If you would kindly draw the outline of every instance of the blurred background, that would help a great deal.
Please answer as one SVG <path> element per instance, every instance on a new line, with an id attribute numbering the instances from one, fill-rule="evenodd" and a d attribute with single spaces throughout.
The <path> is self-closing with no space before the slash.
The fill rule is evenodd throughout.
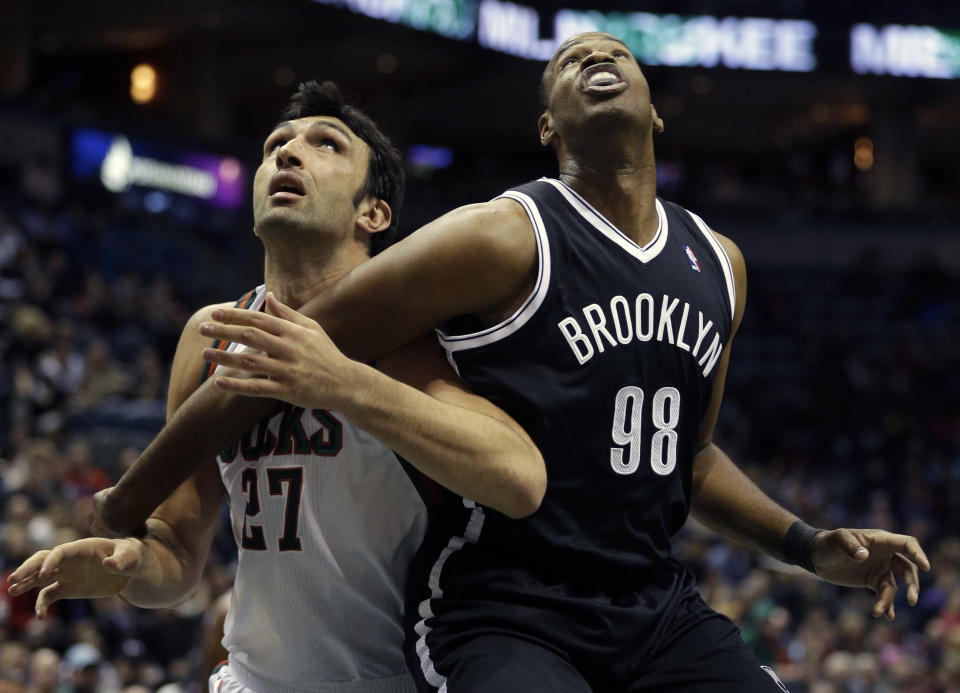
<path id="1" fill-rule="evenodd" d="M 882 527 L 919 536 L 934 564 L 914 609 L 898 600 L 896 622 L 873 620 L 870 593 L 839 589 L 724 542 L 691 524 L 677 541 L 677 553 L 695 569 L 707 602 L 735 619 L 762 660 L 775 668 L 793 693 L 960 692 L 960 165 L 960 5 L 936 2 L 580 1 L 507 3 L 496 0 L 180 0 L 146 3 L 5 0 L 0 11 L 0 533 L 3 576 L 37 549 L 87 535 L 90 495 L 115 479 L 162 426 L 168 367 L 184 320 L 200 305 L 232 299 L 262 281 L 262 254 L 252 230 L 249 189 L 264 138 L 299 80 L 332 79 L 375 118 L 405 154 L 409 182 L 400 224 L 408 231 L 461 204 L 489 199 L 512 185 L 557 171 L 536 137 L 537 85 L 544 61 L 567 34 L 597 28 L 624 38 L 643 66 L 667 130 L 656 139 L 659 194 L 694 210 L 742 247 L 748 263 L 751 298 L 733 353 L 718 440 L 764 489 L 814 525 Z M 236 549 L 228 529 L 218 538 L 201 589 L 177 610 L 140 611 L 118 600 L 61 603 L 47 622 L 33 619 L 33 595 L 11 600 L 0 593 L 0 691 L 194 691 L 209 671 L 203 659 L 203 630 L 231 582 Z"/>

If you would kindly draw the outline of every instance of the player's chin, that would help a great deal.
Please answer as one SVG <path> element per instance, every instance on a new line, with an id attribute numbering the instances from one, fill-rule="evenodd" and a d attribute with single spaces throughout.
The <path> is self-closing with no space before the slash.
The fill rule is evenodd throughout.
<path id="1" fill-rule="evenodd" d="M 255 225 L 259 234 L 264 231 L 279 230 L 303 225 L 306 216 L 301 204 L 285 202 L 281 204 L 266 205 L 257 216 Z"/>

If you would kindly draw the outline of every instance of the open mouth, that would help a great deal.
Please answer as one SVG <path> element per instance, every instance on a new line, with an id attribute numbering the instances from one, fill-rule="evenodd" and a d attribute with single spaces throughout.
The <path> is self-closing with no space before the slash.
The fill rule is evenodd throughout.
<path id="1" fill-rule="evenodd" d="M 580 81 L 582 89 L 588 93 L 600 95 L 607 95 L 619 93 L 625 90 L 628 85 L 619 69 L 614 63 L 602 62 L 590 66 L 583 71 Z"/>
<path id="2" fill-rule="evenodd" d="M 305 189 L 302 181 L 297 175 L 290 172 L 277 172 L 270 181 L 269 194 L 271 198 L 298 198 L 305 195 Z"/>

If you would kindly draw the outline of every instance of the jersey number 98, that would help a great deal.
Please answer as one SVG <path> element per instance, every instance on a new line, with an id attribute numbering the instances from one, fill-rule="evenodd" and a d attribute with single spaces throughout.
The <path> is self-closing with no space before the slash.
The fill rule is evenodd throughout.
<path id="1" fill-rule="evenodd" d="M 619 390 L 615 398 L 612 431 L 613 442 L 619 447 L 611 447 L 610 456 L 611 467 L 617 473 L 623 475 L 633 474 L 639 468 L 641 453 L 641 437 L 643 426 L 644 390 L 635 386 L 625 386 Z M 662 476 L 668 475 L 675 469 L 677 458 L 677 437 L 676 427 L 679 422 L 680 394 L 675 387 L 663 387 L 654 394 L 652 405 L 652 418 L 655 429 L 650 441 L 650 464 L 653 471 Z"/>

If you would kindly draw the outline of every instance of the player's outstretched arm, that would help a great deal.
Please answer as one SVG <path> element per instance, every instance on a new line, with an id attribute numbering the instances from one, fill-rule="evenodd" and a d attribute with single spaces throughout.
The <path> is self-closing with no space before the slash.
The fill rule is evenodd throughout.
<path id="1" fill-rule="evenodd" d="M 268 403 L 247 398 L 227 398 L 210 383 L 200 385 L 204 364 L 197 354 L 208 342 L 199 333 L 199 325 L 209 319 L 213 310 L 228 307 L 232 304 L 218 304 L 198 310 L 188 321 L 181 335 L 172 365 L 167 410 L 167 424 L 114 486 L 99 492 L 94 498 L 93 534 L 101 536 L 118 537 L 144 534 L 146 518 L 206 461 L 215 459 L 216 455 L 245 432 L 253 423 L 244 427 L 244 421 L 257 421 L 270 410 Z"/>
<path id="2" fill-rule="evenodd" d="M 700 448 L 694 460 L 692 514 L 703 523 L 727 537 L 779 559 L 800 564 L 835 584 L 871 588 L 878 597 L 873 610 L 875 616 L 894 617 L 893 600 L 897 591 L 896 578 L 905 582 L 908 603 L 915 604 L 919 593 L 918 567 L 928 571 L 930 563 L 915 538 L 878 530 L 839 529 L 831 530 L 814 530 L 775 502 L 754 484 L 711 439 L 721 403 L 730 350 L 729 340 L 720 363 L 710 405 L 699 432 Z M 732 261 L 736 283 L 737 299 L 733 329 L 738 328 L 745 304 L 746 276 L 742 255 L 732 242 L 718 235 Z"/>
<path id="3" fill-rule="evenodd" d="M 300 310 L 321 323 L 334 341 L 349 356 L 365 363 L 393 352 L 457 314 L 476 314 L 493 322 L 515 310 L 535 276 L 537 257 L 533 230 L 519 204 L 506 199 L 456 209 L 351 271 L 332 288 Z M 213 458 L 268 413 L 273 405 L 269 401 L 230 394 L 207 381 L 190 396 L 115 487 L 98 495 L 95 505 L 99 520 L 96 533 L 123 536 L 142 531 L 143 521 L 156 506 L 205 460 Z"/>
<path id="4" fill-rule="evenodd" d="M 171 486 L 172 495 L 164 500 L 169 491 L 151 496 L 132 494 L 129 499 L 138 512 L 138 522 L 148 515 L 137 561 L 113 565 L 106 559 L 103 563 L 104 570 L 114 568 L 129 579 L 123 586 L 122 596 L 132 603 L 146 607 L 170 606 L 181 602 L 191 594 L 199 581 L 216 525 L 220 503 L 224 490 L 213 453 L 203 459 L 195 473 L 181 484 Z M 199 334 L 197 326 L 210 318 L 212 311 L 223 305 L 205 307 L 190 318 L 181 335 L 173 362 L 167 401 L 167 422 L 174 418 L 200 382 L 205 363 L 196 356 L 206 340 Z"/>
<path id="5" fill-rule="evenodd" d="M 546 487 L 546 469 L 539 451 L 523 429 L 511 417 L 487 400 L 471 393 L 447 362 L 434 336 L 428 335 L 377 362 L 378 370 L 342 355 L 319 324 L 279 302 L 272 294 L 267 294 L 267 314 L 241 310 L 233 313 L 234 324 L 208 323 L 201 327 L 207 335 L 242 343 L 256 350 L 230 353 L 206 348 L 202 356 L 214 362 L 264 377 L 254 378 L 214 377 L 218 386 L 236 393 L 280 399 L 308 409 L 329 408 L 342 412 L 437 482 L 459 494 L 512 517 L 528 516 L 538 508 Z"/>
<path id="6" fill-rule="evenodd" d="M 217 508 L 217 488 L 211 488 L 212 494 L 198 489 L 220 481 L 218 476 L 196 483 L 191 479 L 158 509 L 158 515 L 174 517 L 171 525 L 159 517 L 151 517 L 147 522 L 147 532 L 145 538 L 85 538 L 35 553 L 9 576 L 9 593 L 14 596 L 39 588 L 36 604 L 37 616 L 44 618 L 50 605 L 62 599 L 100 598 L 118 595 L 136 605 L 149 608 L 173 606 L 182 602 L 193 592 L 200 577 L 215 525 L 216 513 L 205 512 L 196 501 L 201 493 L 205 495 L 207 504 Z M 190 504 L 194 509 L 185 516 L 174 510 Z"/>

